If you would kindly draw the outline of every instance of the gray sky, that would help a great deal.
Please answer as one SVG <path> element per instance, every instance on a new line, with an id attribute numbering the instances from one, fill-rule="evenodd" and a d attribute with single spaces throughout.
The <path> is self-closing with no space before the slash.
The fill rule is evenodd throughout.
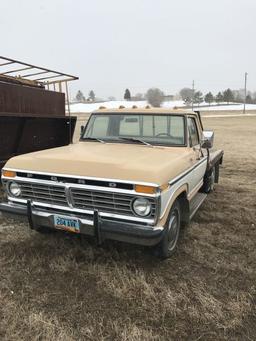
<path id="1" fill-rule="evenodd" d="M 80 80 L 71 85 L 72 96 L 79 88 L 87 95 L 90 89 L 94 90 L 97 96 L 106 98 L 111 95 L 122 99 L 125 87 L 129 88 L 133 94 L 146 91 L 150 87 L 158 87 L 168 94 L 176 93 L 181 87 L 190 86 L 194 78 L 197 88 L 204 92 L 210 90 L 214 92 L 229 87 L 236 89 L 243 87 L 244 72 L 248 71 L 248 87 L 256 91 L 256 0 L 250 0 L 104 0 L 1 0 L 0 8 L 1 55 L 66 72 L 79 76 Z"/>

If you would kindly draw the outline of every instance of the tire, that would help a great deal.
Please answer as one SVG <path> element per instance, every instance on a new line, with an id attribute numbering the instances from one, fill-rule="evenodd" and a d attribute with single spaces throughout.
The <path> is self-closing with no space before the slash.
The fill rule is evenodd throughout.
<path id="1" fill-rule="evenodd" d="M 215 183 L 219 183 L 219 175 L 220 167 L 220 163 L 217 163 L 215 166 Z"/>
<path id="2" fill-rule="evenodd" d="M 204 193 L 208 194 L 214 190 L 215 181 L 216 177 L 216 166 L 213 166 L 212 169 L 209 170 L 205 176 L 204 181 L 203 187 L 202 189 Z"/>
<path id="3" fill-rule="evenodd" d="M 175 253 L 180 234 L 181 224 L 181 214 L 180 205 L 178 201 L 176 201 L 173 205 L 171 209 L 167 223 L 165 229 L 163 237 L 161 241 L 157 247 L 158 249 L 158 255 L 163 259 L 169 258 L 170 257 Z"/>

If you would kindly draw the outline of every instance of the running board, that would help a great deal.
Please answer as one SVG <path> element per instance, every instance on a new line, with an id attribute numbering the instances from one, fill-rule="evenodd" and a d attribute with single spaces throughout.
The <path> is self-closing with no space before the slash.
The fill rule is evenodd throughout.
<path id="1" fill-rule="evenodd" d="M 198 192 L 191 200 L 190 203 L 190 220 L 192 219 L 195 214 L 206 198 L 207 196 L 207 194 Z"/>

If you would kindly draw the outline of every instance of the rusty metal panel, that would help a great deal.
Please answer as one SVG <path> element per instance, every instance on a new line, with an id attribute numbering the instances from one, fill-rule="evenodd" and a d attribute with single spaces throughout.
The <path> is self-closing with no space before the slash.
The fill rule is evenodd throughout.
<path id="1" fill-rule="evenodd" d="M 21 127 L 22 122 L 19 118 L 11 117 L 0 117 L 0 161 L 4 162 L 5 161 L 9 158 L 15 155 L 16 155 L 16 151 L 18 147 L 18 141 L 17 141 Z M 24 119 L 23 122 L 25 122 Z"/>
<path id="2" fill-rule="evenodd" d="M 67 117 L 33 117 L 29 116 L 25 117 L 13 117 L 0 115 L 0 169 L 8 159 L 14 156 L 30 152 L 61 146 L 68 145 L 73 136 L 76 122 L 76 117 L 71 117 L 71 120 Z"/>
<path id="3" fill-rule="evenodd" d="M 10 114 L 15 113 L 15 115 L 20 114 L 26 116 L 30 115 L 41 116 L 65 116 L 65 94 L 47 90 L 39 88 L 2 82 L 0 82 L 0 113 Z"/>

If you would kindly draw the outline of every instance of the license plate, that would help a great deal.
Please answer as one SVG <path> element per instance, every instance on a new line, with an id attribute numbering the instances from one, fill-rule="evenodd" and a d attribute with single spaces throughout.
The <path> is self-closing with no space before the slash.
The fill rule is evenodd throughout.
<path id="1" fill-rule="evenodd" d="M 80 231 L 80 227 L 79 220 L 75 218 L 71 218 L 57 215 L 54 215 L 54 224 L 55 228 L 60 229 L 61 229 L 72 232 L 79 233 Z"/>

